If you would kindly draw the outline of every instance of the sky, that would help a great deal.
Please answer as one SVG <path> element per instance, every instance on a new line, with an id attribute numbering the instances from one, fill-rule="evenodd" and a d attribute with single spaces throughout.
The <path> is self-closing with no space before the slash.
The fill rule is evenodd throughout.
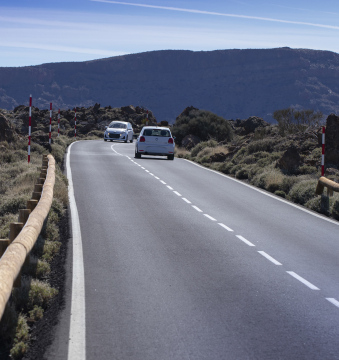
<path id="1" fill-rule="evenodd" d="M 339 53 L 339 0 L 210 0 L 144 0 L 122 1 L 98 0 L 0 0 L 0 67 L 11 67 L 37 65 L 45 63 L 84 61 L 149 51 L 173 49 L 180 50 L 207 51 L 225 49 L 262 49 L 284 47 L 327 50 Z"/>

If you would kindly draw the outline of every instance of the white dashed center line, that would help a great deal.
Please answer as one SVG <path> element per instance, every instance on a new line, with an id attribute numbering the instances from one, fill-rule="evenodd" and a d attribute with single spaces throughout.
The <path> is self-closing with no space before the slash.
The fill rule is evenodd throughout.
<path id="1" fill-rule="evenodd" d="M 246 239 L 244 237 L 240 235 L 237 235 L 235 236 L 249 246 L 253 246 L 254 247 L 255 245 Z"/>
<path id="2" fill-rule="evenodd" d="M 337 299 L 331 298 L 326 298 L 326 300 L 327 300 L 334 305 L 339 308 L 339 301 L 335 300 Z"/>
<path id="3" fill-rule="evenodd" d="M 219 225 L 225 229 L 230 232 L 233 232 L 233 229 L 230 228 L 222 223 L 218 223 L 218 225 Z"/>
<path id="4" fill-rule="evenodd" d="M 203 214 L 204 216 L 213 221 L 218 221 L 216 219 L 207 214 Z"/>
<path id="5" fill-rule="evenodd" d="M 140 167 L 156 179 L 160 181 L 162 184 L 166 185 L 169 190 L 173 191 L 173 193 L 182 198 L 182 200 L 189 204 L 193 204 L 187 198 L 183 197 L 180 193 L 176 191 L 164 181 L 155 175 L 127 156 L 133 163 Z M 320 290 L 320 289 L 308 281 L 292 271 L 285 271 L 290 275 L 308 287 L 313 290 Z M 263 251 L 258 251 L 258 253 L 265 257 L 268 260 L 274 264 L 279 266 L 283 265 L 278 261 L 265 252 Z M 242 236 L 240 235 L 236 235 L 237 238 L 249 246 L 253 247 L 257 246 Z M 327 298 L 325 299 L 338 308 L 339 308 L 339 301 L 334 298 Z M 234 232 L 234 230 L 222 223 L 217 224 L 229 232 Z M 212 221 L 218 221 L 210 215 L 204 213 L 204 216 Z M 203 214 L 203 211 L 198 207 L 194 205 L 190 205 L 197 211 Z M 120 155 L 122 155 L 117 152 L 112 148 L 113 151 Z"/>
<path id="6" fill-rule="evenodd" d="M 311 283 L 294 272 L 292 271 L 287 271 L 287 273 L 291 275 L 293 277 L 301 282 L 312 290 L 320 290 L 320 289 Z"/>
<path id="7" fill-rule="evenodd" d="M 258 253 L 259 253 L 265 257 L 267 259 L 273 263 L 273 264 L 278 265 L 282 265 L 282 264 L 272 257 L 265 252 L 263 251 L 258 251 Z"/>

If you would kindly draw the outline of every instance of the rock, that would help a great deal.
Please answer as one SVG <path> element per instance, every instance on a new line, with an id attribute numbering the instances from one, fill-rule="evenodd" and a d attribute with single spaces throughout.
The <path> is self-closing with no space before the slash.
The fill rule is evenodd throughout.
<path id="1" fill-rule="evenodd" d="M 1 112 L 0 115 L 0 141 L 5 141 L 10 142 L 16 139 L 17 137 L 14 126 L 11 123 Z"/>
<path id="2" fill-rule="evenodd" d="M 326 123 L 325 146 L 325 164 L 332 164 L 339 167 L 339 116 L 332 114 L 328 116 Z"/>
<path id="3" fill-rule="evenodd" d="M 182 146 L 188 150 L 192 149 L 194 147 L 199 143 L 201 142 L 201 139 L 198 137 L 194 135 L 190 134 L 190 135 L 185 136 L 181 143 Z"/>
<path id="4" fill-rule="evenodd" d="M 293 174 L 298 172 L 298 168 L 301 164 L 301 157 L 300 157 L 298 148 L 294 145 L 291 145 L 284 153 L 280 159 L 278 161 L 276 166 L 282 170 L 286 171 L 288 173 Z"/>
<path id="5" fill-rule="evenodd" d="M 261 118 L 253 116 L 245 120 L 236 119 L 235 121 L 231 121 L 231 124 L 238 134 L 245 135 L 252 133 L 254 133 L 257 128 L 262 127 L 270 126 L 270 124 L 265 121 Z"/>
<path id="6" fill-rule="evenodd" d="M 121 107 L 122 112 L 124 112 L 128 114 L 135 114 L 136 112 L 136 110 L 134 106 L 130 105 L 129 106 Z"/>

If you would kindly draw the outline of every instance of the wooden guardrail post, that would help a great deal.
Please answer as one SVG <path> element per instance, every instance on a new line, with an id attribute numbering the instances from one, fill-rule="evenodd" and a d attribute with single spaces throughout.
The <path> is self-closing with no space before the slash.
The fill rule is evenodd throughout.
<path id="1" fill-rule="evenodd" d="M 11 223 L 10 226 L 9 238 L 9 242 L 12 243 L 14 239 L 18 236 L 23 227 L 24 224 L 20 222 L 21 223 L 17 222 L 15 223 Z M 21 269 L 13 284 L 13 287 L 17 288 L 21 286 Z"/>
<path id="2" fill-rule="evenodd" d="M 10 240 L 8 239 L 0 239 L 0 259 L 1 257 L 5 252 L 10 243 Z"/>
<path id="3" fill-rule="evenodd" d="M 34 210 L 38 203 L 38 200 L 32 199 L 30 200 L 28 200 L 27 203 L 27 209 L 31 210 L 31 212 Z"/>

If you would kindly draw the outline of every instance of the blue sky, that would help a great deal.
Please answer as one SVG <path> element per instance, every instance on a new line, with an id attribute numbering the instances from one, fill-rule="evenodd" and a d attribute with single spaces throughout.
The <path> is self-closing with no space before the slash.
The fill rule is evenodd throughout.
<path id="1" fill-rule="evenodd" d="M 327 50 L 339 53 L 339 0 L 287 0 L 283 1 L 273 0 L 188 0 L 184 1 L 170 0 L 144 0 L 122 1 L 98 0 L 0 0 L 0 67 L 34 65 L 53 62 L 76 61 L 83 61 L 133 53 L 166 49 L 205 50 L 285 47 Z"/>

